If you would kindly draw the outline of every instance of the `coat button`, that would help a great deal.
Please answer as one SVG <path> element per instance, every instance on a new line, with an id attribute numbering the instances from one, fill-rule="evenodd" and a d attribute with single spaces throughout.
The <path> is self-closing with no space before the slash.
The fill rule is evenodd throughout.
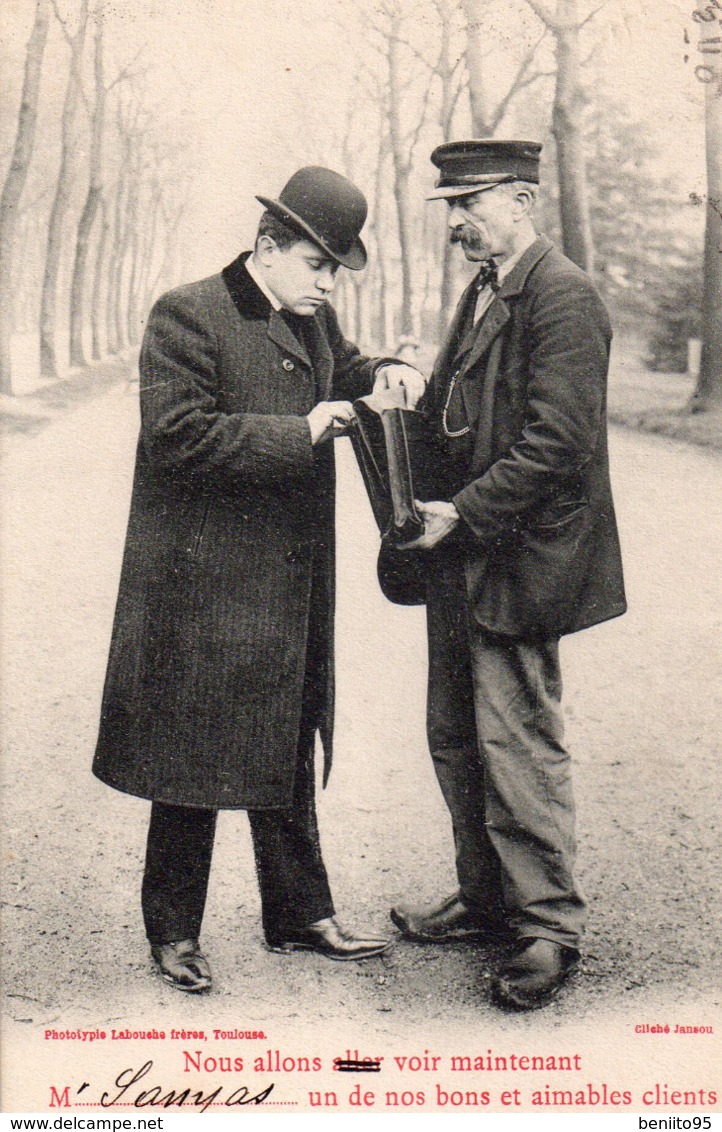
<path id="1" fill-rule="evenodd" d="M 289 359 L 284 359 L 282 363 L 284 370 L 289 371 L 287 372 L 293 371 L 294 367 L 294 363 Z"/>

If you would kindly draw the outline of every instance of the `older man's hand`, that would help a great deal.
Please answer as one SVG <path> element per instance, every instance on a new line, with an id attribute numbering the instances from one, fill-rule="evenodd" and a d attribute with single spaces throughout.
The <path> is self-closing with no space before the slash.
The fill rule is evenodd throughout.
<path id="1" fill-rule="evenodd" d="M 431 549 L 444 539 L 457 525 L 461 517 L 455 505 L 451 502 L 433 501 L 424 503 L 415 499 L 415 505 L 425 525 L 424 533 L 413 541 L 400 545 L 399 549 L 407 549 L 422 550 Z"/>
<path id="2" fill-rule="evenodd" d="M 374 385 L 374 392 L 403 389 L 406 406 L 414 409 L 425 391 L 427 380 L 421 372 L 409 365 L 393 363 L 382 367 L 377 373 Z"/>

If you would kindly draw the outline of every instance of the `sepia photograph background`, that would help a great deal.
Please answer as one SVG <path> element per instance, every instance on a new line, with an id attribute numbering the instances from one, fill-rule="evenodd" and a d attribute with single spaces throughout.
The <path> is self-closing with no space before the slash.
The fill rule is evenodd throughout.
<path id="1" fill-rule="evenodd" d="M 3 906 L 2 1109 L 40 1111 L 51 1103 L 51 1088 L 80 1079 L 78 1044 L 47 1031 L 186 1029 L 207 1033 L 205 1051 L 322 1055 L 323 1073 L 281 1072 L 275 1095 L 298 1112 L 315 1106 L 308 1090 L 322 1088 L 346 1108 L 353 1081 L 338 1089 L 331 1068 L 334 1056 L 423 1053 L 582 1052 L 578 1086 L 605 1081 L 642 1092 L 659 1084 L 696 1093 L 684 1111 L 709 1111 L 719 1044 L 720 598 L 722 451 L 722 5 L 644 0 L 325 0 L 306 6 L 282 0 L 8 0 L 0 12 L 0 406 L 3 424 L 2 521 Z M 470 137 L 526 138 L 543 143 L 538 228 L 592 275 L 611 313 L 615 333 L 609 387 L 612 476 L 626 573 L 629 613 L 562 642 L 565 717 L 578 801 L 579 875 L 591 908 L 581 971 L 546 1011 L 504 1016 L 488 1003 L 489 978 L 501 955 L 478 947 L 398 944 L 386 957 L 361 964 L 333 964 L 314 954 L 280 956 L 264 951 L 247 819 L 240 811 L 221 815 L 202 938 L 216 980 L 210 997 L 182 997 L 154 974 L 142 926 L 139 895 L 149 803 L 105 788 L 90 772 L 128 509 L 138 421 L 137 354 L 150 306 L 167 289 L 217 272 L 252 244 L 262 209 L 254 195 L 276 196 L 297 167 L 323 164 L 355 180 L 369 202 L 366 271 L 340 273 L 333 299 L 344 333 L 366 353 L 402 355 L 428 373 L 471 267 L 447 240 L 445 203 L 425 201 L 436 180 L 428 155 L 440 142 Z M 329 786 L 317 799 L 322 842 L 340 919 L 353 928 L 393 934 L 387 910 L 401 899 L 435 902 L 455 889 L 451 832 L 425 739 L 426 645 L 423 609 L 394 608 L 380 595 L 374 574 L 378 537 L 348 440 L 339 440 L 336 760 Z M 153 1054 L 166 1086 L 189 1084 L 179 1042 L 124 1039 L 82 1049 L 95 1086 Z M 394 1068 L 374 1087 L 426 1093 L 403 1107 L 435 1111 L 460 1076 Z M 462 1084 L 493 1087 L 488 1109 L 500 1110 L 499 1073 Z M 215 1030 L 264 1033 L 264 1039 L 211 1039 Z M 526 1111 L 533 1088 L 558 1081 L 553 1074 L 524 1080 Z"/>

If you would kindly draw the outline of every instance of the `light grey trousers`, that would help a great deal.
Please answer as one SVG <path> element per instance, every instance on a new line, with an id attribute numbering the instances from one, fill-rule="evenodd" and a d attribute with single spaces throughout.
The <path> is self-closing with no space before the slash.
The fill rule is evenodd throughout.
<path id="1" fill-rule="evenodd" d="M 462 563 L 437 557 L 430 565 L 427 598 L 427 620 L 429 644 L 428 738 L 437 777 L 452 819 L 459 884 L 464 902 L 482 914 L 504 912 L 517 936 L 545 938 L 578 947 L 585 916 L 585 903 L 574 877 L 575 815 L 569 756 L 564 747 L 558 639 L 517 640 L 492 634 L 480 627 L 469 614 Z"/>

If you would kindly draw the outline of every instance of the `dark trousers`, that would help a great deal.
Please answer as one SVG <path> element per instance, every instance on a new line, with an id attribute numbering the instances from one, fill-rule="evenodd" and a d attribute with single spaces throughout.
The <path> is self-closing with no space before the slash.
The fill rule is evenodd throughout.
<path id="1" fill-rule="evenodd" d="M 293 796 L 289 808 L 248 811 L 261 899 L 263 928 L 267 941 L 282 940 L 288 933 L 335 914 L 321 850 L 315 808 L 314 746 L 321 700 L 324 693 L 323 673 L 326 661 L 326 645 L 319 627 L 323 622 L 323 574 L 315 568 L 313 582 L 302 708 Z M 216 810 L 152 803 L 142 890 L 142 908 L 147 936 L 152 944 L 199 937 L 206 899 L 217 817 Z"/>
<path id="2" fill-rule="evenodd" d="M 570 759 L 564 747 L 558 639 L 519 640 L 491 634 L 478 625 L 469 613 L 462 563 L 439 555 L 430 563 L 427 602 L 429 653 L 428 737 L 436 774 L 452 819 L 459 884 L 464 901 L 481 913 L 503 911 L 519 937 L 542 937 L 573 946 L 578 945 L 584 922 L 585 904 L 573 875 L 576 848 Z"/>
<path id="3" fill-rule="evenodd" d="M 334 914 L 334 909 L 320 847 L 314 801 L 313 736 L 306 736 L 299 757 L 292 806 L 283 810 L 248 810 L 260 891 L 264 932 L 269 942 L 282 937 L 289 932 Z M 199 937 L 207 893 L 217 816 L 216 810 L 167 805 L 155 802 L 152 806 L 142 890 L 142 906 L 146 932 L 151 944 Z"/>

